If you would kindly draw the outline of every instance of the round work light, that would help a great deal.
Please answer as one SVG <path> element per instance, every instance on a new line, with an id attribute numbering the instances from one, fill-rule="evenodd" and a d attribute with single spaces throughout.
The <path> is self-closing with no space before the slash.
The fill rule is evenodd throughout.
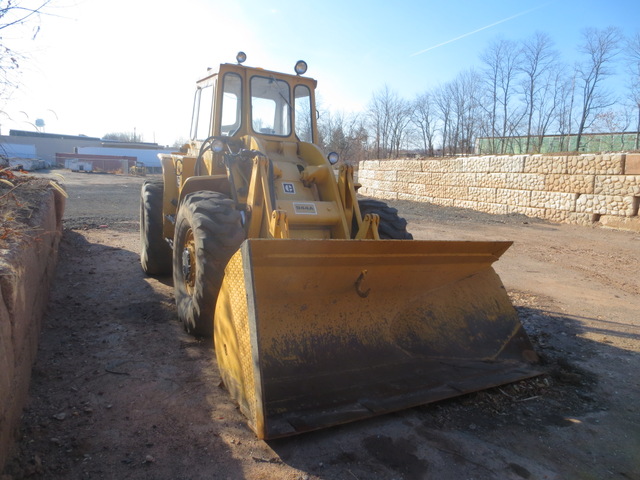
<path id="1" fill-rule="evenodd" d="M 225 149 L 225 143 L 221 140 L 217 139 L 212 142 L 211 148 L 214 153 L 222 153 Z"/>
<path id="2" fill-rule="evenodd" d="M 299 60 L 295 65 L 295 71 L 297 75 L 302 75 L 306 72 L 308 67 L 306 62 L 302 60 Z"/>

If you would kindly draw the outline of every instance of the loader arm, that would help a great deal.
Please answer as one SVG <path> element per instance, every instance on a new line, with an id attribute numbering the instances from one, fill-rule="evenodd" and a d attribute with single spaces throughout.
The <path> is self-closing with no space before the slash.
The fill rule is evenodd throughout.
<path id="1" fill-rule="evenodd" d="M 361 228 L 363 220 L 357 200 L 357 194 L 354 179 L 354 173 L 353 166 L 349 165 L 343 165 L 339 167 L 338 182 L 338 189 L 344 208 L 347 221 L 349 225 L 353 225 L 355 219 L 358 230 Z"/>

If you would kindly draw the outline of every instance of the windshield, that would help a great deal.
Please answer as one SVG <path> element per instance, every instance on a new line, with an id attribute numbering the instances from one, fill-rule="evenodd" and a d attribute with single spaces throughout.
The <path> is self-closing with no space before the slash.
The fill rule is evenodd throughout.
<path id="1" fill-rule="evenodd" d="M 252 128 L 256 133 L 280 136 L 289 136 L 291 132 L 291 113 L 290 90 L 287 82 L 270 77 L 254 76 L 251 80 L 251 100 Z"/>

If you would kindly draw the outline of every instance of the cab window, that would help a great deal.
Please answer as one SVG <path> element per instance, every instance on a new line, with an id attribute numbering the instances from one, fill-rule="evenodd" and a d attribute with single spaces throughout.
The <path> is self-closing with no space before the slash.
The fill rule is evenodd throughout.
<path id="1" fill-rule="evenodd" d="M 242 83 L 241 78 L 238 74 L 232 73 L 228 73 L 224 75 L 223 84 L 221 118 L 220 122 L 221 128 L 221 134 L 227 136 L 232 136 L 241 127 L 241 111 Z"/>
<path id="2" fill-rule="evenodd" d="M 291 132 L 291 109 L 289 85 L 284 81 L 270 77 L 254 76 L 251 80 L 251 117 L 252 127 L 255 132 L 260 134 L 282 136 L 289 136 Z"/>
<path id="3" fill-rule="evenodd" d="M 197 140 L 201 140 L 205 139 L 210 135 L 213 104 L 213 94 L 214 90 L 213 85 L 209 85 L 202 87 L 198 87 L 195 94 L 190 139 Z"/>
<path id="4" fill-rule="evenodd" d="M 294 90 L 295 112 L 295 133 L 299 140 L 305 142 L 313 143 L 313 130 L 312 123 L 313 119 L 312 115 L 311 94 L 309 88 L 304 85 L 297 85 Z"/>

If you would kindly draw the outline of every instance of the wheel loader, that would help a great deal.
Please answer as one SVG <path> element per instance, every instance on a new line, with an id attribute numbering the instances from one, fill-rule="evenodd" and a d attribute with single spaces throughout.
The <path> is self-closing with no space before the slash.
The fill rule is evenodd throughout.
<path id="1" fill-rule="evenodd" d="M 186 330 L 196 336 L 212 336 L 222 382 L 260 439 L 283 437 L 408 408 L 534 376 L 537 356 L 492 265 L 512 243 L 499 241 L 414 241 L 396 210 L 377 200 L 359 199 L 352 165 L 340 164 L 335 152 L 325 155 L 320 145 L 314 93 L 317 81 L 305 76 L 306 64 L 298 61 L 293 75 L 245 66 L 242 52 L 235 63 L 223 64 L 196 83 L 190 141 L 177 153 L 161 154 L 163 182 L 146 181 L 141 192 L 141 264 L 146 273 L 157 276 L 172 273 L 178 315 Z"/>
<path id="2" fill-rule="evenodd" d="M 131 175 L 142 176 L 146 176 L 146 168 L 144 163 L 139 161 L 136 161 L 134 165 L 130 167 L 129 172 Z"/>

